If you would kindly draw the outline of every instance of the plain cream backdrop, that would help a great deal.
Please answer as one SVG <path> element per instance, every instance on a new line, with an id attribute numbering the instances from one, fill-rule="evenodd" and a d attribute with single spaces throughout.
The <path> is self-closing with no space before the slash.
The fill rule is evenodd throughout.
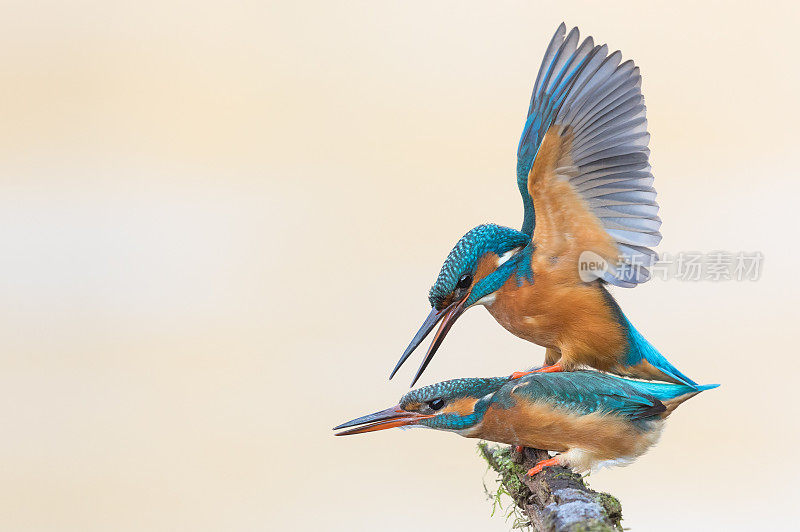
<path id="1" fill-rule="evenodd" d="M 421 353 L 390 383 L 387 374 L 427 311 L 426 293 L 450 247 L 468 228 L 488 220 L 516 227 L 522 219 L 514 178 L 515 150 L 536 69 L 551 34 L 562 20 L 633 58 L 642 68 L 663 226 L 662 251 L 762 251 L 766 259 L 760 282 L 690 283 L 653 281 L 635 290 L 614 290 L 631 319 L 680 368 L 699 381 L 724 385 L 689 402 L 671 418 L 660 444 L 631 467 L 592 474 L 591 485 L 621 497 L 627 526 L 637 530 L 743 530 L 779 528 L 795 513 L 798 439 L 796 334 L 798 326 L 797 166 L 800 77 L 797 62 L 798 9 L 793 2 L 467 2 L 463 1 L 267 2 L 6 2 L 0 10 L 0 250 L 0 526 L 5 530 L 507 530 L 502 517 L 490 518 L 481 483 L 485 471 L 472 440 L 430 431 L 394 431 L 350 438 L 332 438 L 332 425 L 392 404 L 405 392 Z M 540 362 L 544 350 L 506 334 L 484 310 L 472 310 L 461 319 L 421 381 L 504 374 Z"/>

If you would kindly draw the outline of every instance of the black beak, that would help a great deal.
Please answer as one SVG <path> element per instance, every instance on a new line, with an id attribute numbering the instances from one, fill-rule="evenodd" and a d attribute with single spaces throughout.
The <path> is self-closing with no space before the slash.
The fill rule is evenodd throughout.
<path id="1" fill-rule="evenodd" d="M 404 410 L 399 405 L 394 407 L 355 419 L 337 426 L 332 429 L 335 430 L 350 427 L 362 426 L 334 434 L 337 436 L 357 434 L 386 429 L 413 424 L 419 420 L 434 417 L 433 415 L 425 415 L 414 412 L 408 412 Z"/>
<path id="2" fill-rule="evenodd" d="M 402 355 L 400 359 L 391 373 L 389 379 L 391 380 L 412 353 L 421 343 L 433 329 L 436 325 L 452 307 L 452 303 L 451 305 L 440 311 L 435 308 L 433 308 L 408 346 Z"/>
<path id="3" fill-rule="evenodd" d="M 444 339 L 444 338 L 456 320 L 465 311 L 464 304 L 469 296 L 469 292 L 460 300 L 452 303 L 440 311 L 433 308 L 408 346 L 395 367 L 390 376 L 391 379 L 411 354 L 441 320 L 442 322 L 424 359 L 411 384 L 412 388 L 428 365 Z"/>

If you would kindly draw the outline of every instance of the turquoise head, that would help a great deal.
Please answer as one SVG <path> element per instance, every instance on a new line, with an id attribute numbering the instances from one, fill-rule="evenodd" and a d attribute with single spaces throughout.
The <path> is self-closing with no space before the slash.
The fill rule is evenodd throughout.
<path id="1" fill-rule="evenodd" d="M 495 378 L 467 378 L 451 380 L 442 382 L 411 391 L 404 395 L 396 406 L 355 419 L 337 426 L 334 430 L 356 427 L 336 434 L 341 435 L 357 434 L 396 427 L 417 426 L 449 431 L 459 431 L 469 429 L 479 423 L 491 402 L 494 393 L 510 380 L 508 376 Z"/>
<path id="2" fill-rule="evenodd" d="M 440 326 L 421 366 L 412 382 L 412 387 L 427 366 L 449 330 L 460 315 L 472 306 L 492 303 L 495 294 L 517 270 L 520 260 L 525 254 L 522 250 L 532 242 L 530 236 L 513 229 L 492 224 L 484 224 L 471 229 L 458 241 L 448 255 L 428 296 L 432 309 L 390 375 L 390 380 L 416 348 L 440 321 Z"/>

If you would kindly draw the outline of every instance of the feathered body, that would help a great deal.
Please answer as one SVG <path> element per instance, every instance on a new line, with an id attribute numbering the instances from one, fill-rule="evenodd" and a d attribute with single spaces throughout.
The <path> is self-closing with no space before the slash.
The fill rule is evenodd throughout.
<path id="1" fill-rule="evenodd" d="M 442 323 L 417 375 L 421 374 L 455 320 L 469 307 L 483 304 L 503 327 L 522 338 L 547 348 L 546 361 L 551 371 L 568 370 L 586 366 L 626 376 L 688 384 L 696 384 L 673 366 L 632 326 L 604 286 L 633 287 L 646 281 L 657 254 L 651 249 L 662 239 L 649 158 L 647 124 L 639 70 L 630 60 L 622 62 L 620 51 L 609 53 L 607 45 L 596 45 L 591 37 L 581 41 L 576 27 L 568 33 L 562 23 L 551 40 L 536 79 L 518 149 L 517 182 L 523 200 L 524 216 L 521 231 L 486 223 L 469 231 L 450 252 L 430 293 L 431 313 L 401 358 L 396 370 L 438 322 Z"/>
<path id="2" fill-rule="evenodd" d="M 602 465 L 625 465 L 643 454 L 659 440 L 665 418 L 681 403 L 696 394 L 698 390 L 689 386 L 673 384 L 657 384 L 658 389 L 643 389 L 638 381 L 631 381 L 595 372 L 582 371 L 569 374 L 533 374 L 504 385 L 494 394 L 492 403 L 472 430 L 463 432 L 463 436 L 553 451 L 561 453 L 558 463 L 580 472 Z"/>
<path id="3" fill-rule="evenodd" d="M 576 371 L 568 373 L 535 373 L 521 378 L 457 379 L 436 384 L 412 391 L 405 395 L 397 406 L 341 425 L 336 429 L 364 425 L 341 434 L 354 434 L 398 426 L 419 426 L 454 432 L 467 437 L 560 452 L 548 465 L 561 464 L 580 472 L 604 464 L 623 465 L 644 454 L 659 438 L 664 420 L 680 404 L 700 392 L 717 385 L 701 386 L 635 381 L 593 371 Z"/>
<path id="4" fill-rule="evenodd" d="M 547 348 L 545 365 L 560 363 L 564 370 L 569 371 L 585 366 L 625 376 L 690 384 L 695 383 L 669 363 L 629 322 L 611 295 L 599 281 L 588 283 L 569 282 L 570 271 L 565 272 L 535 255 L 532 264 L 535 283 L 526 282 L 524 275 L 511 275 L 485 306 L 497 322 L 514 335 Z"/>

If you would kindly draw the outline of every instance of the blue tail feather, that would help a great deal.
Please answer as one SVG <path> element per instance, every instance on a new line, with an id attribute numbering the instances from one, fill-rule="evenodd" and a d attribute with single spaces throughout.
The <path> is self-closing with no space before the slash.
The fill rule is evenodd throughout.
<path id="1" fill-rule="evenodd" d="M 675 367 L 643 337 L 627 319 L 623 314 L 622 317 L 628 332 L 629 349 L 624 363 L 632 366 L 637 364 L 644 360 L 662 372 L 669 377 L 684 384 L 697 388 L 699 385 Z"/>
<path id="2" fill-rule="evenodd" d="M 695 388 L 699 388 L 699 385 L 675 367 L 649 342 L 643 337 L 622 312 L 618 304 L 607 290 L 600 286 L 607 303 L 611 308 L 621 326 L 625 329 L 628 342 L 628 349 L 623 362 L 629 366 L 635 366 L 644 360 L 673 380 Z"/>
<path id="3" fill-rule="evenodd" d="M 628 381 L 628 384 L 639 390 L 641 392 L 654 397 L 662 401 L 666 401 L 691 393 L 696 393 L 716 388 L 720 386 L 719 384 L 695 385 L 675 384 L 662 382 L 646 381 Z"/>

